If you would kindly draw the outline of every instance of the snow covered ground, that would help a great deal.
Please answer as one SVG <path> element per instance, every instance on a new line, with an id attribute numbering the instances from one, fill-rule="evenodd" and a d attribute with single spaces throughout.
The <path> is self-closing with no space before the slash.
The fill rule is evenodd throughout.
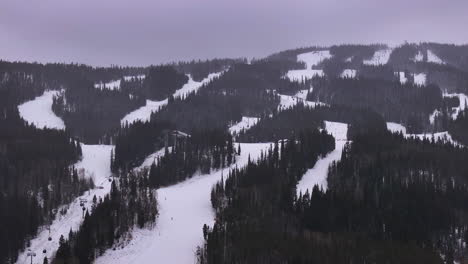
<path id="1" fill-rule="evenodd" d="M 147 157 L 140 166 L 135 168 L 134 170 L 138 171 L 143 169 L 148 168 L 160 157 L 164 156 L 165 150 L 165 148 L 161 148 L 163 149 L 157 151 L 153 153 L 148 156 Z M 170 152 L 172 151 L 172 147 L 168 147 L 168 152 Z"/>
<path id="2" fill-rule="evenodd" d="M 357 71 L 353 69 L 345 69 L 340 76 L 342 77 L 340 78 L 356 78 L 357 74 Z"/>
<path id="3" fill-rule="evenodd" d="M 290 70 L 286 75 L 287 78 L 292 81 L 300 81 L 304 79 L 310 79 L 316 76 L 323 76 L 324 74 L 323 70 L 312 69 L 313 67 L 318 65 L 323 61 L 332 57 L 329 50 L 324 50 L 320 51 L 315 51 L 307 53 L 299 54 L 297 57 L 297 61 L 306 63 L 306 69 L 296 70 Z"/>
<path id="4" fill-rule="evenodd" d="M 101 82 L 93 84 L 96 89 L 107 89 L 111 90 L 120 89 L 121 83 L 121 79 L 117 79 L 119 80 L 113 80 L 109 82 L 105 83 Z M 134 79 L 138 80 L 142 80 L 145 79 L 146 76 L 144 74 L 142 75 L 129 76 L 125 76 L 122 78 L 126 81 L 130 81 Z"/>
<path id="5" fill-rule="evenodd" d="M 424 56 L 422 52 L 420 51 L 418 51 L 418 52 L 412 60 L 415 62 L 422 62 L 424 60 Z"/>
<path id="6" fill-rule="evenodd" d="M 126 76 L 123 77 L 125 81 L 130 81 L 134 79 L 139 80 L 143 80 L 147 77 L 146 76 L 145 74 L 140 74 L 142 75 Z"/>
<path id="7" fill-rule="evenodd" d="M 261 118 L 251 117 L 242 117 L 242 120 L 228 128 L 231 134 L 237 134 L 244 130 L 247 130 L 256 125 L 260 119 Z"/>
<path id="8" fill-rule="evenodd" d="M 165 99 L 161 101 L 158 101 L 146 100 L 146 105 L 135 110 L 126 115 L 121 121 L 122 126 L 126 124 L 126 123 L 130 124 L 139 121 L 145 122 L 149 121 L 152 113 L 157 112 L 163 107 L 167 105 L 169 99 Z"/>
<path id="9" fill-rule="evenodd" d="M 96 186 L 96 188 L 85 193 L 81 196 L 75 199 L 71 204 L 62 206 L 58 211 L 56 218 L 50 226 L 50 235 L 47 227 L 42 227 L 37 236 L 31 240 L 31 245 L 25 252 L 21 252 L 17 262 L 18 264 L 29 263 L 27 252 L 33 252 L 37 254 L 33 263 L 42 263 L 44 257 L 48 257 L 49 263 L 59 246 L 59 239 L 61 235 L 68 239 L 68 234 L 71 229 L 75 231 L 78 230 L 82 220 L 83 211 L 80 205 L 80 199 L 86 200 L 85 207 L 90 209 L 94 195 L 98 198 L 103 197 L 110 192 L 111 184 L 107 178 L 111 175 L 110 168 L 110 157 L 113 146 L 101 145 L 86 145 L 82 144 L 83 157 L 81 161 L 75 164 L 75 168 L 79 170 L 83 168 L 85 177 L 93 178 Z M 67 208 L 65 215 L 60 215 L 60 209 Z M 50 241 L 48 240 L 49 236 L 53 239 Z M 46 249 L 46 253 L 42 252 Z"/>
<path id="10" fill-rule="evenodd" d="M 422 86 L 426 85 L 427 80 L 426 82 L 427 77 L 425 73 L 421 73 L 417 74 L 414 74 L 414 84 Z"/>
<path id="11" fill-rule="evenodd" d="M 437 108 L 429 117 L 430 124 L 432 124 L 432 126 L 435 122 L 436 117 L 440 115 L 441 113 Z"/>
<path id="12" fill-rule="evenodd" d="M 389 48 L 388 49 L 384 49 L 376 51 L 373 56 L 370 60 L 365 60 L 364 59 L 363 64 L 367 65 L 374 66 L 384 65 L 388 63 L 390 56 L 393 50 Z"/>
<path id="13" fill-rule="evenodd" d="M 43 93 L 43 95 L 39 96 L 32 100 L 24 103 L 18 106 L 19 114 L 24 120 L 40 129 L 45 128 L 49 128 L 62 130 L 65 129 L 64 123 L 52 110 L 52 105 L 54 96 L 60 95 L 60 91 L 54 91 L 48 90 Z"/>
<path id="14" fill-rule="evenodd" d="M 95 83 L 94 86 L 97 89 L 103 89 L 116 90 L 120 89 L 121 81 L 121 79 L 117 79 L 119 80 L 115 80 L 105 83 L 101 82 L 99 83 Z"/>
<path id="15" fill-rule="evenodd" d="M 176 98 L 179 97 L 184 97 L 191 93 L 198 91 L 203 85 L 207 84 L 212 81 L 212 80 L 221 76 L 223 72 L 216 72 L 218 73 L 213 73 L 209 74 L 206 78 L 199 82 L 194 81 L 190 75 L 188 75 L 189 79 L 189 81 L 180 89 L 175 92 L 173 96 Z"/>
<path id="16" fill-rule="evenodd" d="M 157 196 L 159 204 L 159 214 L 155 229 L 137 229 L 133 234 L 133 239 L 124 249 L 109 250 L 96 260 L 96 264 L 125 264 L 132 263 L 139 264 L 154 263 L 158 260 L 162 263 L 195 263 L 195 254 L 197 246 L 201 246 L 203 242 L 202 226 L 206 224 L 212 227 L 215 215 L 210 200 L 210 194 L 212 186 L 221 179 L 222 175 L 227 176 L 228 168 L 205 175 L 196 176 L 184 182 L 157 190 Z M 241 144 L 241 155 L 230 168 L 246 166 L 249 154 L 252 160 L 258 158 L 261 152 L 269 148 L 270 144 Z"/>
<path id="17" fill-rule="evenodd" d="M 387 122 L 387 129 L 393 133 L 401 133 L 405 135 L 406 135 L 406 127 L 398 123 L 391 122 Z"/>
<path id="18" fill-rule="evenodd" d="M 399 79 L 401 84 L 405 84 L 408 80 L 406 76 L 405 72 L 397 72 L 394 74 L 399 76 Z"/>
<path id="19" fill-rule="evenodd" d="M 456 107 L 453 108 L 452 119 L 456 119 L 458 116 L 458 115 L 460 112 L 465 110 L 468 104 L 468 96 L 462 93 L 445 93 L 444 92 L 443 97 L 447 97 L 451 98 L 454 97 L 458 97 L 460 102 L 460 106 Z"/>
<path id="20" fill-rule="evenodd" d="M 301 102 L 306 106 L 311 107 L 315 107 L 319 105 L 322 106 L 326 106 L 327 104 L 320 102 L 316 102 L 308 101 L 306 100 L 307 96 L 308 93 L 313 91 L 313 87 L 308 90 L 302 90 L 292 96 L 279 94 L 280 98 L 280 103 L 278 107 L 278 110 L 285 110 L 294 106 Z"/>
<path id="21" fill-rule="evenodd" d="M 422 140 L 423 139 L 427 139 L 432 140 L 434 137 L 435 141 L 445 140 L 457 146 L 461 146 L 461 144 L 455 141 L 447 131 L 443 132 L 432 133 L 416 134 L 407 134 L 407 132 L 406 127 L 402 125 L 397 123 L 387 122 L 387 129 L 392 132 L 395 133 L 401 132 L 406 138 L 418 138 Z"/>
<path id="22" fill-rule="evenodd" d="M 434 53 L 430 50 L 427 50 L 427 61 L 431 63 L 441 64 L 445 64 L 445 62 L 441 59 Z"/>
<path id="23" fill-rule="evenodd" d="M 335 149 L 324 157 L 318 160 L 314 167 L 310 169 L 304 174 L 302 178 L 297 185 L 297 194 L 304 194 L 308 189 L 311 193 L 313 187 L 317 185 L 325 190 L 327 189 L 327 183 L 328 169 L 332 162 L 337 161 L 341 159 L 341 155 L 344 147 L 347 142 L 347 135 L 348 125 L 344 123 L 333 122 L 325 121 L 325 128 L 329 133 L 335 137 Z"/>
<path id="24" fill-rule="evenodd" d="M 159 111 L 163 107 L 167 105 L 168 99 L 166 99 L 159 101 L 146 100 L 146 105 L 139 108 L 127 114 L 121 121 L 121 125 L 130 124 L 139 121 L 145 122 L 150 120 L 151 114 Z M 200 82 L 196 82 L 188 74 L 189 80 L 182 88 L 177 90 L 173 95 L 175 97 L 182 97 L 192 92 L 198 91 L 202 86 L 208 83 L 214 79 L 220 76 L 224 72 L 219 72 L 210 74 L 204 79 Z"/>

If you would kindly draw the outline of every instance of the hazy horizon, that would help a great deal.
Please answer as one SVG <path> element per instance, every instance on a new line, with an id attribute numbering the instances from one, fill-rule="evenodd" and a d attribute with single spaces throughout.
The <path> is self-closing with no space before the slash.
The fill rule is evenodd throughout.
<path id="1" fill-rule="evenodd" d="M 468 1 L 455 0 L 450 2 L 416 0 L 411 2 L 400 0 L 391 1 L 373 0 L 358 1 L 318 0 L 311 1 L 293 0 L 286 2 L 260 0 L 254 1 L 241 0 L 234 2 L 209 0 L 193 1 L 184 0 L 166 1 L 135 0 L 131 2 L 120 0 L 105 0 L 99 1 L 85 0 L 78 2 L 51 0 L 32 2 L 24 0 L 6 0 L 0 11 L 0 59 L 12 61 L 82 63 L 94 66 L 144 66 L 183 60 L 219 58 L 259 58 L 283 50 L 309 46 L 325 46 L 348 43 L 364 44 L 382 43 L 394 46 L 406 42 L 432 42 L 462 44 L 468 44 L 468 35 L 464 33 L 464 25 L 468 24 Z"/>

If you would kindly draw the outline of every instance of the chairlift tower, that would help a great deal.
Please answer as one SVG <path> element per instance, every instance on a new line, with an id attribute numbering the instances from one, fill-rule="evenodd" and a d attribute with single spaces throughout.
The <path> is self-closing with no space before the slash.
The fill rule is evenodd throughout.
<path id="1" fill-rule="evenodd" d="M 35 255 L 37 254 L 33 252 L 29 252 L 28 251 L 27 256 L 31 258 L 31 264 L 33 263 L 33 257 L 37 256 Z"/>

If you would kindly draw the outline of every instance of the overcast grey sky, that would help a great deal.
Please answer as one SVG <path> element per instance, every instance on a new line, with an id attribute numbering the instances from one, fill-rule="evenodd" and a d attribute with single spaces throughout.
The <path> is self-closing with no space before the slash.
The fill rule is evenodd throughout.
<path id="1" fill-rule="evenodd" d="M 111 64 L 128 65 L 145 65 L 180 60 L 220 57 L 261 57 L 276 51 L 303 46 L 349 43 L 385 43 L 396 44 L 405 41 L 431 41 L 457 43 L 468 43 L 468 0 L 248 0 L 54 0 L 1 0 L 0 5 L 0 59 L 48 62 L 76 62 L 106 66 Z"/>

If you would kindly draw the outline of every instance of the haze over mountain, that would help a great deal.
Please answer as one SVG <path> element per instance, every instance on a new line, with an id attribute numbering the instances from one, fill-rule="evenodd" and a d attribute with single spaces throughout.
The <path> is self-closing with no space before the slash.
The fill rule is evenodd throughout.
<path id="1" fill-rule="evenodd" d="M 315 0 L 311 1 L 301 0 L 279 1 L 256 0 L 218 1 L 211 0 L 195 1 L 191 0 L 157 1 L 147 0 L 125 1 L 121 0 L 81 1 L 44 0 L 39 1 L 7 0 L 2 2 L 0 10 L 0 58 L 10 60 L 49 62 L 77 62 L 95 65 L 146 65 L 172 61 L 221 57 L 262 57 L 277 51 L 293 47 L 307 46 L 311 44 L 326 45 L 345 43 L 375 43 L 400 44 L 406 41 L 432 41 L 448 43 L 468 43 L 468 34 L 460 34 L 468 23 L 468 2 L 460 0 L 449 1 L 423 0 L 406 1 L 366 0 Z"/>

